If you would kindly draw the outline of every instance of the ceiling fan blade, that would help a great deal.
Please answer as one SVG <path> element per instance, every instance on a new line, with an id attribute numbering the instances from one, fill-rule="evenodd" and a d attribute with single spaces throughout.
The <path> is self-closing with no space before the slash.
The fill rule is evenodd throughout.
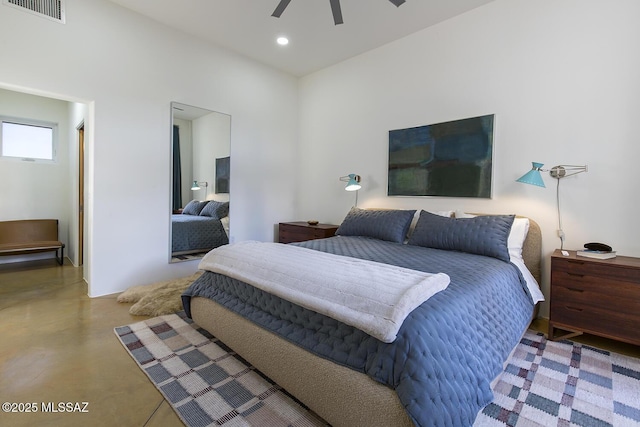
<path id="1" fill-rule="evenodd" d="M 388 0 L 396 6 L 398 7 L 404 3 L 405 3 L 405 0 Z"/>
<path id="2" fill-rule="evenodd" d="M 280 3 L 279 3 L 271 16 L 279 18 L 289 4 L 291 0 L 281 0 Z"/>
<path id="3" fill-rule="evenodd" d="M 343 20 L 341 8 L 340 4 L 340 0 L 330 0 L 330 3 L 334 20 L 335 25 L 343 24 Z"/>

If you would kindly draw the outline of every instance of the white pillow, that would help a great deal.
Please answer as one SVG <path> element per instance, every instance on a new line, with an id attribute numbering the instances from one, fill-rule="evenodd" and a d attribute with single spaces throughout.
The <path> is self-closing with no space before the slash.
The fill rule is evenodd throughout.
<path id="1" fill-rule="evenodd" d="M 451 210 L 448 210 L 444 211 L 427 211 L 436 215 L 437 215 L 445 217 L 452 217 L 452 216 L 454 213 L 455 212 Z"/>
<path id="2" fill-rule="evenodd" d="M 411 223 L 407 234 L 407 239 L 405 240 L 405 244 L 407 242 L 408 238 L 413 232 L 416 226 L 418 220 L 419 220 L 421 209 L 416 209 L 416 211 L 413 218 Z M 446 211 L 427 211 L 433 214 L 445 217 L 449 217 L 450 219 L 454 213 L 454 211 L 450 210 Z"/>
<path id="3" fill-rule="evenodd" d="M 454 213 L 454 217 L 457 218 L 474 218 L 478 215 L 468 214 L 462 211 L 456 210 Z"/>
<path id="4" fill-rule="evenodd" d="M 530 223 L 528 218 L 515 218 L 511 228 L 507 243 L 511 260 L 515 258 L 519 259 L 523 259 L 522 256 L 523 245 L 525 240 L 528 233 Z"/>

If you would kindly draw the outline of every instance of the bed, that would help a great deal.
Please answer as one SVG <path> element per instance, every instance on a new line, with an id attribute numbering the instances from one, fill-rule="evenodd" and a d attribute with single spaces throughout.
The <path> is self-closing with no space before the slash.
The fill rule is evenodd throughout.
<path id="1" fill-rule="evenodd" d="M 205 252 L 228 243 L 228 221 L 229 203 L 225 202 L 193 200 L 187 204 L 180 214 L 172 214 L 171 220 L 172 234 L 172 256 L 183 255 L 194 253 Z"/>
<path id="2" fill-rule="evenodd" d="M 183 294 L 184 307 L 189 316 L 334 426 L 419 426 L 472 425 L 478 411 L 492 400 L 491 383 L 502 370 L 504 363 L 528 326 L 541 295 L 534 279 L 540 275 L 540 231 L 535 221 L 519 218 L 517 224 L 527 223 L 526 229 L 515 249 L 522 259 L 515 260 L 511 250 L 511 232 L 516 230 L 516 217 L 495 215 L 456 219 L 421 211 L 416 225 L 407 242 L 406 235 L 411 226 L 413 211 L 379 211 L 351 210 L 338 230 L 338 236 L 294 244 L 317 252 L 334 254 L 430 273 L 444 273 L 451 278 L 448 286 L 422 303 L 406 317 L 394 341 L 387 344 L 354 327 L 300 306 L 224 274 L 207 271 Z"/>

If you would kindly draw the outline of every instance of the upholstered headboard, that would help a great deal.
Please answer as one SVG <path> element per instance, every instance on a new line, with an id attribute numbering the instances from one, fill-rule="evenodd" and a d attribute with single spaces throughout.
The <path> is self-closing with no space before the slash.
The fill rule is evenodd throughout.
<path id="1" fill-rule="evenodd" d="M 523 257 L 525 264 L 538 283 L 541 283 L 541 254 L 542 236 L 540 227 L 535 221 L 529 218 L 529 230 L 523 245 Z"/>

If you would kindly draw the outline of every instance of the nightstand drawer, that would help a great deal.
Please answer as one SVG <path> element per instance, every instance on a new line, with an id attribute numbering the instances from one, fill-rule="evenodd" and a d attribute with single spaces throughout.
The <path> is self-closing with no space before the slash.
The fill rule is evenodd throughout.
<path id="1" fill-rule="evenodd" d="M 601 312 L 614 313 L 618 312 L 631 316 L 637 316 L 640 321 L 640 289 L 626 289 L 622 286 L 597 284 L 581 283 L 571 283 L 567 284 L 554 282 L 552 293 L 552 304 L 567 305 L 596 308 Z M 631 287 L 640 288 L 636 285 L 631 285 Z"/>
<path id="2" fill-rule="evenodd" d="M 281 243 L 287 243 L 300 242 L 310 240 L 327 238 L 334 236 L 338 226 L 329 224 L 321 224 L 311 225 L 305 222 L 290 222 L 288 223 L 280 223 L 278 229 L 278 241 Z"/>
<path id="3" fill-rule="evenodd" d="M 584 298 L 589 298 L 597 304 L 601 305 L 605 303 L 605 300 L 612 302 L 611 307 L 617 307 L 619 303 L 635 303 L 635 310 L 640 312 L 640 284 L 624 281 L 617 280 L 607 277 L 600 277 L 584 274 L 569 273 L 564 271 L 558 271 L 554 270 L 552 274 L 553 286 L 552 292 L 554 298 L 559 297 L 558 292 L 565 288 L 568 292 L 563 294 L 563 297 L 577 296 L 581 293 Z"/>
<path id="4" fill-rule="evenodd" d="M 551 309 L 553 312 L 553 324 L 557 327 L 567 327 L 570 329 L 576 329 L 590 333 L 614 337 L 630 342 L 640 343 L 640 328 L 638 328 L 638 322 L 640 322 L 640 315 L 634 315 L 627 313 L 619 312 L 571 302 L 561 302 L 552 300 L 551 305 Z"/>
<path id="5" fill-rule="evenodd" d="M 552 271 L 555 273 L 563 272 L 570 276 L 578 277 L 587 276 L 610 279 L 615 281 L 622 280 L 640 284 L 640 276 L 637 271 L 621 266 L 616 266 L 611 260 L 609 263 L 596 260 L 586 259 L 579 257 L 572 259 L 552 258 Z"/>
<path id="6" fill-rule="evenodd" d="M 299 229 L 284 229 L 279 231 L 279 235 L 280 241 L 284 243 L 297 242 L 309 240 L 322 238 L 326 237 L 324 232 L 317 230 L 313 230 L 307 231 Z"/>

